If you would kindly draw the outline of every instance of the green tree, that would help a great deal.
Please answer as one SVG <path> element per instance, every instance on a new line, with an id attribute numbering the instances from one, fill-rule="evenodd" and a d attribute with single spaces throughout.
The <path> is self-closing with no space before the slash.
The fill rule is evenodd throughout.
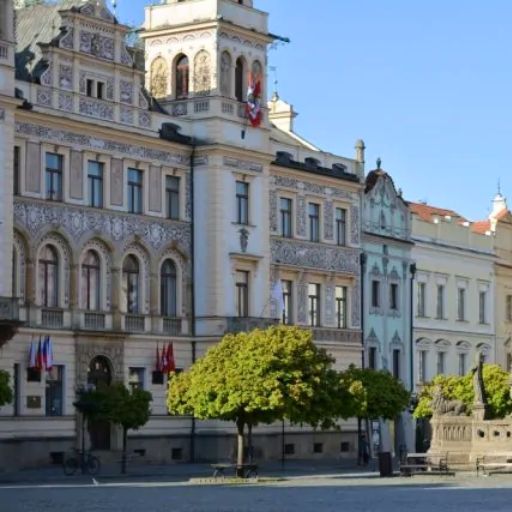
<path id="1" fill-rule="evenodd" d="M 268 424 L 285 417 L 294 423 L 305 423 L 317 427 L 328 428 L 334 426 L 337 418 L 353 416 L 354 407 L 352 396 L 343 386 L 338 374 L 332 367 L 334 361 L 328 354 L 313 343 L 311 331 L 293 327 L 279 326 L 266 329 L 226 336 L 187 371 L 176 376 L 171 381 L 168 394 L 168 409 L 173 414 L 192 414 L 199 419 L 216 419 L 235 422 L 238 436 L 237 465 L 242 465 L 244 461 L 244 431 L 246 426 L 252 426 L 262 423 Z"/>
<path id="2" fill-rule="evenodd" d="M 380 418 L 389 420 L 394 419 L 403 411 L 407 408 L 410 400 L 410 394 L 405 388 L 402 382 L 393 377 L 388 371 L 382 370 L 378 371 L 370 369 L 361 369 L 351 365 L 341 376 L 344 388 L 348 389 L 353 396 L 357 417 L 371 420 Z"/>
<path id="3" fill-rule="evenodd" d="M 104 419 L 122 427 L 123 433 L 123 449 L 121 465 L 121 472 L 126 474 L 127 458 L 127 434 L 129 430 L 137 430 L 146 424 L 150 417 L 151 412 L 150 403 L 152 400 L 152 396 L 150 392 L 137 388 L 129 389 L 123 384 L 119 383 L 105 388 L 99 391 L 105 394 L 105 401 L 107 405 Z"/>
<path id="4" fill-rule="evenodd" d="M 0 407 L 11 403 L 13 399 L 13 392 L 10 386 L 10 376 L 6 371 L 0 370 Z"/>
<path id="5" fill-rule="evenodd" d="M 467 414 L 471 413 L 474 399 L 473 376 L 471 372 L 464 376 L 453 376 L 438 375 L 429 383 L 424 387 L 420 395 L 418 405 L 414 413 L 415 418 L 426 418 L 432 416 L 431 402 L 434 390 L 436 386 L 440 386 L 443 397 L 448 400 L 461 400 L 466 406 Z M 510 374 L 497 365 L 484 364 L 483 371 L 483 376 L 484 386 L 489 407 L 489 419 L 503 418 L 512 412 L 512 399 L 510 395 Z"/>

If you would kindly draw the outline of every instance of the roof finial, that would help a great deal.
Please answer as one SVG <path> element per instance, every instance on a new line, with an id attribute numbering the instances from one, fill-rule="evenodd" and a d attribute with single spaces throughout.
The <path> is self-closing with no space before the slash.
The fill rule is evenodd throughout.
<path id="1" fill-rule="evenodd" d="M 112 0 L 112 2 L 113 14 L 116 15 L 117 13 L 116 14 L 117 6 L 117 0 Z"/>
<path id="2" fill-rule="evenodd" d="M 501 180 L 502 179 L 498 178 L 498 195 L 501 195 Z"/>
<path id="3" fill-rule="evenodd" d="M 381 158 L 379 157 L 376 162 L 377 166 L 377 170 L 381 170 L 381 166 L 382 162 Z"/>

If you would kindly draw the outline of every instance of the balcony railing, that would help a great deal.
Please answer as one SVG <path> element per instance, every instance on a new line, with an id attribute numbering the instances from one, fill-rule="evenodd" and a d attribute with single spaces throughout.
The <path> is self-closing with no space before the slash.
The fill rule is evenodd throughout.
<path id="1" fill-rule="evenodd" d="M 63 310 L 55 309 L 41 309 L 41 325 L 45 327 L 52 328 L 62 328 L 64 324 L 64 314 Z"/>
<path id="2" fill-rule="evenodd" d="M 7 59 L 8 59 L 9 51 L 9 47 L 4 43 L 0 43 L 0 59 L 4 60 Z"/>
<path id="3" fill-rule="evenodd" d="M 85 329 L 92 330 L 105 330 L 105 314 L 101 313 L 91 312 L 86 312 L 84 315 L 84 325 Z"/>
<path id="4" fill-rule="evenodd" d="M 182 320 L 179 318 L 163 318 L 163 332 L 171 336 L 180 336 L 182 333 Z"/>
<path id="5" fill-rule="evenodd" d="M 241 317 L 232 317 L 227 319 L 226 332 L 231 333 L 247 332 L 256 329 L 265 329 L 271 326 L 280 324 L 278 319 L 261 318 Z"/>
<path id="6" fill-rule="evenodd" d="M 145 316 L 141 315 L 127 314 L 125 317 L 125 331 L 134 332 L 145 332 Z"/>

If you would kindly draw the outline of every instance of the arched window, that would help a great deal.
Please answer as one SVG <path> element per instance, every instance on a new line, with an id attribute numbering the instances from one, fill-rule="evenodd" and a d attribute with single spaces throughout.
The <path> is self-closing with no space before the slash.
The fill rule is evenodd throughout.
<path id="1" fill-rule="evenodd" d="M 58 277 L 59 269 L 59 261 L 56 249 L 50 245 L 46 245 L 41 251 L 39 261 L 39 281 L 41 293 L 40 297 L 42 306 L 51 308 L 55 308 L 59 306 L 59 281 Z"/>
<path id="2" fill-rule="evenodd" d="M 189 93 L 189 62 L 188 58 L 184 54 L 176 59 L 175 74 L 176 99 L 187 98 Z"/>
<path id="3" fill-rule="evenodd" d="M 100 260 L 96 252 L 89 249 L 83 261 L 81 270 L 82 274 L 82 284 L 81 288 L 82 292 L 82 304 L 85 309 L 89 311 L 97 311 L 101 309 L 100 298 Z"/>
<path id="4" fill-rule="evenodd" d="M 246 68 L 245 61 L 243 57 L 239 57 L 236 62 L 235 73 L 235 96 L 237 100 L 241 102 L 244 101 L 246 95 L 245 84 L 245 76 Z"/>
<path id="5" fill-rule="evenodd" d="M 152 95 L 156 98 L 161 98 L 167 96 L 168 84 L 169 79 L 168 72 L 168 67 L 166 61 L 162 57 L 158 57 L 152 62 L 151 67 L 150 90 Z"/>
<path id="6" fill-rule="evenodd" d="M 138 260 L 134 256 L 130 255 L 125 260 L 123 266 L 123 289 L 125 293 L 126 301 L 126 309 L 127 313 L 139 313 L 140 307 L 140 273 Z"/>
<path id="7" fill-rule="evenodd" d="M 221 95 L 228 97 L 231 97 L 232 91 L 231 81 L 232 81 L 231 75 L 232 61 L 230 54 L 226 51 L 223 51 L 221 58 L 221 66 L 220 89 Z"/>
<path id="8" fill-rule="evenodd" d="M 166 317 L 173 318 L 177 317 L 177 276 L 175 263 L 172 260 L 168 259 L 163 264 L 161 270 L 160 282 L 161 292 L 161 316 Z"/>

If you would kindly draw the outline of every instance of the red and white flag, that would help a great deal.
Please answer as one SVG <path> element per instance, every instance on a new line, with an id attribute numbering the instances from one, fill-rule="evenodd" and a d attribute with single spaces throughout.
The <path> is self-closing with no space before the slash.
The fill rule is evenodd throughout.
<path id="1" fill-rule="evenodd" d="M 251 73 L 248 80 L 247 102 L 246 107 L 246 115 L 251 125 L 256 128 L 260 126 L 262 121 L 261 98 L 261 76 L 255 76 Z"/>
<path id="2" fill-rule="evenodd" d="M 168 368 L 167 373 L 176 371 L 175 358 L 174 359 L 173 343 L 169 343 L 168 346 L 167 352 Z"/>
<path id="3" fill-rule="evenodd" d="M 29 355 L 29 368 L 35 368 L 36 366 L 36 353 L 37 351 L 34 342 L 31 342 L 30 346 Z"/>

